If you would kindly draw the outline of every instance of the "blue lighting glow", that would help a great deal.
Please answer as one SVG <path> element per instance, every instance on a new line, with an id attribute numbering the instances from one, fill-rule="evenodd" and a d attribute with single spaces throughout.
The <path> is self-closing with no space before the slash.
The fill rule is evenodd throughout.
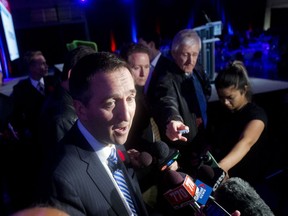
<path id="1" fill-rule="evenodd" d="M 84 4 L 88 3 L 88 0 L 79 0 L 80 4 Z"/>
<path id="2" fill-rule="evenodd" d="M 131 19 L 131 31 L 132 41 L 135 43 L 137 43 L 137 30 L 135 18 L 134 14 L 132 14 Z"/>
<path id="3" fill-rule="evenodd" d="M 1 35 L 0 36 L 0 57 L 1 58 L 2 58 L 3 61 L 1 61 L 1 59 L 0 58 L 0 62 L 1 65 L 3 62 L 2 68 L 2 73 L 6 75 L 3 76 L 7 78 L 9 77 L 9 73 L 8 68 L 7 61 L 4 49 L 4 46 Z"/>

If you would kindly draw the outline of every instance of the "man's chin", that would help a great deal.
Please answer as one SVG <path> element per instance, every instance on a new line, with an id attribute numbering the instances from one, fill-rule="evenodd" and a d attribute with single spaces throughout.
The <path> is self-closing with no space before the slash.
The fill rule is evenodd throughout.
<path id="1" fill-rule="evenodd" d="M 114 141 L 115 144 L 124 145 L 126 143 L 127 139 L 127 137 L 123 138 L 125 137 L 121 138 L 117 137 Z"/>

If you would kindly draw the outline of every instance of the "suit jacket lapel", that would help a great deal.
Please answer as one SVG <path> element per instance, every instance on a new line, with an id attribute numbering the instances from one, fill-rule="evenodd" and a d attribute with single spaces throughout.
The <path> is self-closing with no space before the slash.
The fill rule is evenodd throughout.
<path id="1" fill-rule="evenodd" d="M 75 123 L 73 127 L 75 137 L 74 142 L 78 147 L 78 151 L 81 159 L 87 163 L 87 173 L 95 184 L 106 200 L 112 207 L 117 214 L 121 215 L 125 215 L 124 213 L 128 214 L 123 202 L 114 185 L 97 155 L 93 149 L 79 130 Z"/>

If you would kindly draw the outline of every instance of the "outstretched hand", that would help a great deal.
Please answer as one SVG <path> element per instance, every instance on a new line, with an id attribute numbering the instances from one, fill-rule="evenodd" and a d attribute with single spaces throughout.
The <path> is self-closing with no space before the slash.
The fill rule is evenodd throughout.
<path id="1" fill-rule="evenodd" d="M 187 138 L 183 136 L 183 134 L 178 131 L 183 130 L 185 130 L 189 132 L 189 127 L 184 124 L 183 122 L 179 121 L 177 121 L 173 120 L 169 122 L 166 127 L 166 135 L 171 141 L 175 141 L 180 140 L 186 142 L 187 140 Z"/>

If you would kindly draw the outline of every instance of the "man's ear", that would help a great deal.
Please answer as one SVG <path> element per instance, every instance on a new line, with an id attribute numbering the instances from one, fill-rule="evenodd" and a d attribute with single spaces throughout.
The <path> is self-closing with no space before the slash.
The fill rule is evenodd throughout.
<path id="1" fill-rule="evenodd" d="M 70 77 L 71 73 L 72 69 L 71 68 L 68 72 L 68 80 Z"/>
<path id="2" fill-rule="evenodd" d="M 245 95 L 246 95 L 249 90 L 248 87 L 249 89 L 248 85 L 245 85 L 244 88 L 243 92 L 241 93 Z"/>
<path id="3" fill-rule="evenodd" d="M 84 120 L 86 120 L 86 109 L 87 111 L 86 107 L 81 101 L 77 100 L 74 99 L 73 102 L 74 107 L 77 115 L 79 119 Z"/>
<path id="4" fill-rule="evenodd" d="M 154 41 L 150 41 L 148 44 L 151 49 L 155 49 L 155 45 Z"/>

